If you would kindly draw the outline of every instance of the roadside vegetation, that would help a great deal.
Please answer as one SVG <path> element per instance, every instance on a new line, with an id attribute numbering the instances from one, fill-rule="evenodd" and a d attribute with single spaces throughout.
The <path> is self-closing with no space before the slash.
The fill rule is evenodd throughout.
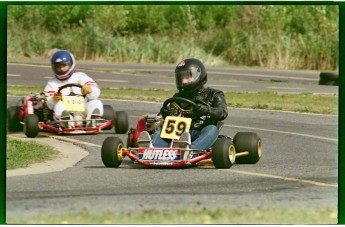
<path id="1" fill-rule="evenodd" d="M 245 108 L 256 109 L 273 110 L 290 111 L 307 113 L 328 114 L 338 115 L 338 95 L 334 94 L 323 94 L 301 93 L 286 93 L 264 92 L 251 93 L 245 92 L 246 93 L 234 92 L 225 92 L 228 108 Z M 177 91 L 173 90 L 145 89 L 124 88 L 118 89 L 102 88 L 101 98 L 106 99 L 139 100 L 143 101 L 162 102 L 173 95 Z M 40 91 L 43 91 L 44 87 L 22 86 L 9 85 L 7 88 L 7 95 L 23 96 Z"/>
<path id="2" fill-rule="evenodd" d="M 54 158 L 58 153 L 58 152 L 49 146 L 42 145 L 34 141 L 24 141 L 19 139 L 13 138 L 7 136 L 6 141 L 6 169 L 10 169 L 23 168 L 30 166 L 32 164 L 41 162 L 50 159 Z"/>
<path id="3" fill-rule="evenodd" d="M 337 224 L 337 210 L 325 209 L 320 210 L 304 209 L 262 208 L 253 210 L 223 209 L 212 210 L 196 208 L 191 210 L 178 210 L 166 212 L 154 209 L 150 210 L 145 210 L 141 212 L 130 212 L 123 214 L 111 212 L 98 213 L 90 212 L 86 209 L 81 210 L 77 212 L 73 211 L 62 215 L 57 214 L 51 215 L 40 215 L 23 220 L 17 220 L 13 219 L 7 220 L 9 224 L 105 224 L 185 224 L 198 224 L 202 225 L 215 224 L 225 224 L 229 225 L 234 224 Z"/>
<path id="4" fill-rule="evenodd" d="M 62 5 L 56 3 L 47 5 L 38 4 L 26 5 L 9 5 L 7 13 L 7 58 L 14 59 L 24 57 L 30 58 L 41 57 L 48 58 L 55 48 L 68 49 L 75 54 L 76 59 L 96 61 L 143 63 L 176 63 L 183 58 L 194 57 L 202 59 L 206 65 L 218 65 L 253 66 L 280 69 L 329 70 L 337 70 L 338 66 L 339 26 L 339 5 L 233 5 L 229 3 L 225 5 L 95 5 Z"/>

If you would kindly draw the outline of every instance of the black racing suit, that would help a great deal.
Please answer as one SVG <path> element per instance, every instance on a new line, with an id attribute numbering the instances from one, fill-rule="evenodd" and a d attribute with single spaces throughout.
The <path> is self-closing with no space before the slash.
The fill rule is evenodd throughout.
<path id="1" fill-rule="evenodd" d="M 192 130 L 200 130 L 208 125 L 213 125 L 217 126 L 218 122 L 224 120 L 228 116 L 228 112 L 225 97 L 223 92 L 219 90 L 207 87 L 203 87 L 198 90 L 192 93 L 188 93 L 182 92 L 175 93 L 173 97 L 182 97 L 190 100 L 196 103 L 196 104 L 200 104 L 207 105 L 209 108 L 208 114 L 203 116 L 197 116 L 196 114 L 186 115 L 184 116 L 192 118 L 192 122 L 191 127 Z M 183 103 L 181 108 L 186 109 L 192 109 L 192 107 L 188 107 L 188 105 Z M 164 119 L 166 117 L 163 115 Z"/>

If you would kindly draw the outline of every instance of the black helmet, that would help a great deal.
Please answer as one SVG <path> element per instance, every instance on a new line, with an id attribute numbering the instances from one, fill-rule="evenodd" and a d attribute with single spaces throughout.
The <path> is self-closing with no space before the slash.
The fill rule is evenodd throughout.
<path id="1" fill-rule="evenodd" d="M 182 92 L 186 92 L 188 93 L 193 92 L 201 88 L 207 81 L 207 73 L 205 67 L 201 61 L 197 59 L 193 58 L 183 59 L 176 67 L 175 70 L 175 76 L 177 89 Z"/>
<path id="2" fill-rule="evenodd" d="M 65 80 L 71 77 L 71 75 L 75 72 L 75 68 L 76 64 L 73 54 L 68 51 L 64 50 L 60 50 L 56 52 L 55 52 L 51 59 L 51 63 L 52 69 L 56 78 L 60 80 Z M 63 71 L 59 71 L 58 68 L 62 65 L 66 65 L 68 66 L 67 70 Z"/>

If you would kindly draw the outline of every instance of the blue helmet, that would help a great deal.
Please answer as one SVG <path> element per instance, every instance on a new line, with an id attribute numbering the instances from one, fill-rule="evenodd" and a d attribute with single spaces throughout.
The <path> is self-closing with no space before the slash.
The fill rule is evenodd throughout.
<path id="1" fill-rule="evenodd" d="M 51 59 L 51 61 L 52 69 L 54 73 L 56 78 L 60 80 L 65 80 L 71 77 L 75 70 L 76 63 L 73 54 L 68 51 L 64 50 L 60 50 L 56 52 L 55 52 Z M 59 70 L 59 68 L 63 65 L 68 65 L 68 69 L 64 71 Z"/>

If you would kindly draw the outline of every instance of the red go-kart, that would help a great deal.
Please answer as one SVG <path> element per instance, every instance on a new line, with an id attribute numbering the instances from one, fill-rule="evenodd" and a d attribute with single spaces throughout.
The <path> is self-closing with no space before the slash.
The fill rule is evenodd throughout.
<path id="1" fill-rule="evenodd" d="M 262 153 L 262 143 L 261 139 L 256 133 L 248 132 L 238 132 L 233 138 L 225 135 L 220 135 L 213 145 L 208 150 L 199 150 L 187 148 L 181 148 L 179 138 L 182 133 L 189 130 L 191 119 L 183 116 L 192 112 L 196 104 L 190 100 L 178 97 L 174 97 L 165 101 L 163 105 L 168 108 L 172 108 L 175 112 L 174 116 L 167 116 L 164 121 L 160 115 L 154 114 L 150 114 L 140 117 L 135 129 L 131 128 L 128 133 L 127 144 L 127 149 L 120 137 L 110 137 L 106 138 L 102 145 L 101 154 L 103 164 L 107 167 L 119 167 L 123 160 L 126 156 L 136 163 L 146 166 L 162 166 L 177 167 L 213 164 L 215 168 L 230 168 L 234 163 L 243 164 L 254 164 L 258 162 Z M 160 136 L 163 138 L 171 139 L 170 147 L 164 148 L 140 147 L 138 141 L 139 134 L 144 130 L 148 131 L 151 135 L 156 131 L 158 127 L 162 127 Z M 188 104 L 192 109 L 181 109 L 183 103 Z M 223 123 L 222 121 L 218 126 L 219 131 Z"/>
<path id="2" fill-rule="evenodd" d="M 105 130 L 109 130 L 115 127 L 115 133 L 123 134 L 128 132 L 128 114 L 124 111 L 116 111 L 109 105 L 103 105 L 104 109 L 103 117 L 95 119 L 86 119 L 85 104 L 85 97 L 80 94 L 75 94 L 72 90 L 72 87 L 77 87 L 81 88 L 82 86 L 78 84 L 68 84 L 61 86 L 57 92 L 60 93 L 62 89 L 70 89 L 71 91 L 68 95 L 62 95 L 62 101 L 65 108 L 74 117 L 70 120 L 64 120 L 56 121 L 53 117 L 53 111 L 48 108 L 44 93 L 37 93 L 31 96 L 23 97 L 18 105 L 8 107 L 7 112 L 7 127 L 9 132 L 17 132 L 23 130 L 26 136 L 30 138 L 36 137 L 40 131 L 53 132 L 60 134 L 96 134 Z M 67 124 L 74 125 L 71 127 L 61 127 L 61 121 L 67 121 Z"/>

